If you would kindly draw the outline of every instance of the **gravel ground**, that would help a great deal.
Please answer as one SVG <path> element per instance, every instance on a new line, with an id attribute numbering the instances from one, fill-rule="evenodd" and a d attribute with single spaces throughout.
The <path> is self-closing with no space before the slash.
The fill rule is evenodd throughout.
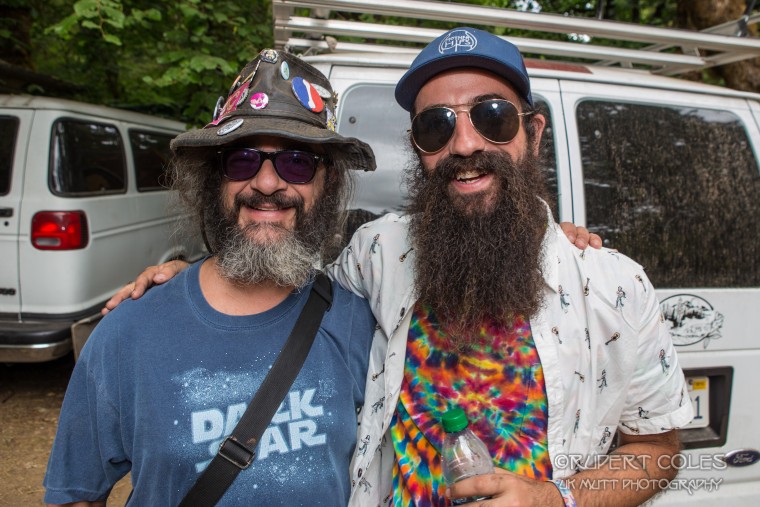
<path id="1" fill-rule="evenodd" d="M 42 481 L 57 425 L 60 408 L 68 380 L 74 364 L 73 356 L 71 355 L 56 361 L 32 364 L 0 364 L 0 506 L 7 507 L 43 505 L 42 499 L 44 492 Z M 129 480 L 125 479 L 117 484 L 109 498 L 108 505 L 124 505 L 130 490 Z"/>

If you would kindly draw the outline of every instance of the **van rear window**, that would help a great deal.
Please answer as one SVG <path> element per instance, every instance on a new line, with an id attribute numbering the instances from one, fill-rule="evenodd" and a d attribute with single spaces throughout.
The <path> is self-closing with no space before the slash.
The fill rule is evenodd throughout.
<path id="1" fill-rule="evenodd" d="M 588 228 L 602 235 L 606 243 L 630 256 L 643 265 L 656 287 L 663 288 L 692 287 L 760 287 L 760 172 L 742 121 L 733 112 L 695 107 L 672 107 L 592 101 L 584 101 L 577 107 L 577 120 L 581 141 L 587 221 Z"/>
<path id="2" fill-rule="evenodd" d="M 6 195 L 10 192 L 11 177 L 13 165 L 16 137 L 19 123 L 18 118 L 6 116 L 0 118 L 0 195 Z"/>
<path id="3" fill-rule="evenodd" d="M 141 191 L 166 190 L 170 185 L 166 172 L 171 157 L 170 142 L 173 136 L 144 131 L 130 130 L 129 136 L 135 168 L 137 189 Z"/>
<path id="4" fill-rule="evenodd" d="M 69 119 L 56 121 L 53 127 L 52 151 L 50 177 L 51 190 L 56 194 L 73 196 L 125 192 L 127 187 L 126 168 L 122 139 L 116 127 L 112 125 Z"/>

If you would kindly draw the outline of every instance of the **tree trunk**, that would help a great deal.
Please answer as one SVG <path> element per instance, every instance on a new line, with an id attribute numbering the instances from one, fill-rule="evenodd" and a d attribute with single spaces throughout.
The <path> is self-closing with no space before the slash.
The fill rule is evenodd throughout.
<path id="1" fill-rule="evenodd" d="M 677 9 L 677 21 L 680 27 L 701 30 L 725 22 L 739 19 L 743 15 L 746 8 L 745 0 L 678 0 Z M 750 59 L 714 68 L 714 72 L 724 79 L 727 86 L 735 89 L 754 92 L 760 92 L 760 58 Z M 750 28 L 750 35 L 756 35 L 756 30 L 754 26 Z"/>
<path id="2" fill-rule="evenodd" d="M 0 39 L 0 59 L 10 64 L 27 69 L 32 69 L 30 32 L 31 22 L 31 11 L 30 7 L 17 7 L 5 5 L 0 5 L 0 17 L 3 21 L 2 27 L 8 30 L 10 36 Z"/>

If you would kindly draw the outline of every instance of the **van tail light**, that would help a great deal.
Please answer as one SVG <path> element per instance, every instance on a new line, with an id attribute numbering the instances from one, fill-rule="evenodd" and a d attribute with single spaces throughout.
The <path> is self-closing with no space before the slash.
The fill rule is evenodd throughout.
<path id="1" fill-rule="evenodd" d="M 81 249 L 87 246 L 89 237 L 86 216 L 83 211 L 43 211 L 35 214 L 32 219 L 31 241 L 34 247 L 43 250 L 68 250 Z"/>

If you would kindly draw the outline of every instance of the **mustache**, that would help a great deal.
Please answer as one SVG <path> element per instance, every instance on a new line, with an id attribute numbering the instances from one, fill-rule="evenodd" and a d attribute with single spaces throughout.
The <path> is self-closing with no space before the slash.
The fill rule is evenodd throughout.
<path id="1" fill-rule="evenodd" d="M 465 171 L 475 171 L 486 174 L 499 173 L 501 167 L 508 158 L 509 163 L 514 164 L 514 162 L 508 154 L 503 153 L 485 152 L 475 152 L 472 155 L 465 157 L 457 155 L 450 155 L 438 161 L 431 176 L 433 178 L 444 180 L 449 180 L 454 178 L 459 174 Z"/>
<path id="2" fill-rule="evenodd" d="M 243 206 L 255 208 L 265 205 L 275 206 L 279 208 L 287 208 L 291 207 L 295 208 L 299 215 L 304 209 L 304 203 L 303 198 L 297 195 L 287 196 L 280 192 L 269 195 L 262 194 L 261 192 L 254 190 L 251 194 L 245 195 L 236 195 L 233 205 L 234 209 L 233 211 L 237 214 Z"/>

